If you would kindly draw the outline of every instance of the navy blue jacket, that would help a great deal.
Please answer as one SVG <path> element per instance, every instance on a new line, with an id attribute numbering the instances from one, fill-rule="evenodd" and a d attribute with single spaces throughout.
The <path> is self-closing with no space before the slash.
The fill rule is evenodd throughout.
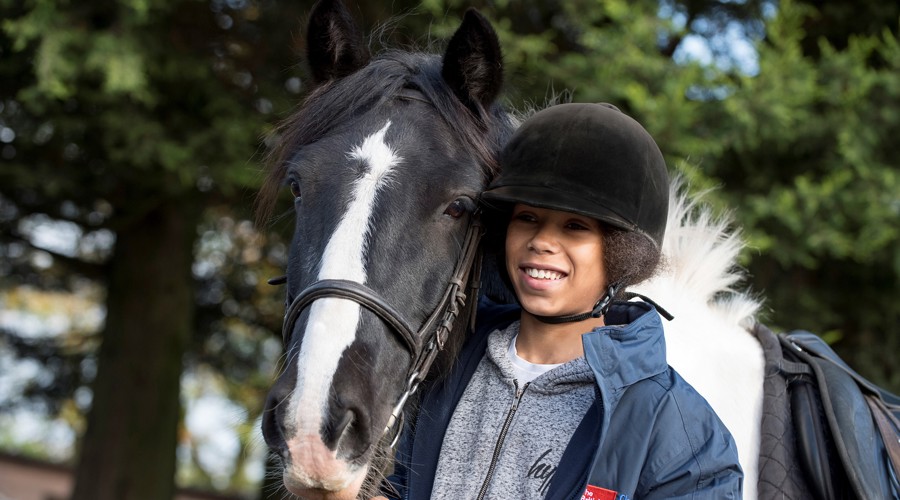
<path id="1" fill-rule="evenodd" d="M 664 335 L 659 316 L 651 305 L 641 302 L 615 303 L 607 313 L 608 326 L 595 329 L 582 337 L 586 359 L 595 373 L 598 396 L 581 421 L 564 452 L 546 495 L 547 499 L 581 499 L 588 485 L 616 492 L 616 499 L 674 498 L 713 499 L 741 498 L 742 475 L 733 438 L 706 401 L 666 363 Z M 499 328 L 504 328 L 520 317 L 518 306 L 494 304 L 484 299 L 479 305 L 478 324 L 448 376 L 435 382 L 423 392 L 417 415 L 409 419 L 398 447 L 394 474 L 387 479 L 404 500 L 429 499 L 445 431 L 457 404 L 486 350 L 488 334 Z M 389 485 L 384 489 L 389 497 L 393 494 Z"/>

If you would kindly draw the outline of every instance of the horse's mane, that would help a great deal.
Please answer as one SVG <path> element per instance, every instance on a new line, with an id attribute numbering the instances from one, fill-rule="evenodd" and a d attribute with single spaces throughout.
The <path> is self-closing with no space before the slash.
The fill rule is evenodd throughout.
<path id="1" fill-rule="evenodd" d="M 738 264 L 739 254 L 743 247 L 740 231 L 735 228 L 729 214 L 715 215 L 710 204 L 703 202 L 704 193 L 689 195 L 681 178 L 677 177 L 671 183 L 668 217 L 662 251 L 664 268 L 656 277 L 635 286 L 636 291 L 647 292 L 652 291 L 659 296 L 660 304 L 665 307 L 664 299 L 677 300 L 686 300 L 696 304 L 703 304 L 729 324 L 751 327 L 762 304 L 757 298 L 737 286 L 745 281 L 745 272 Z"/>
<path id="2" fill-rule="evenodd" d="M 480 114 L 463 105 L 441 75 L 441 58 L 433 54 L 395 50 L 387 50 L 376 57 L 366 66 L 343 78 L 326 82 L 314 88 L 304 100 L 298 110 L 282 122 L 273 133 L 272 147 L 266 157 L 266 177 L 256 199 L 257 222 L 264 223 L 270 217 L 290 163 L 297 150 L 322 138 L 332 130 L 378 105 L 414 90 L 433 106 L 440 117 L 449 127 L 455 139 L 471 148 L 478 163 L 482 167 L 486 182 L 498 173 L 498 154 L 514 129 L 514 119 L 497 104 Z"/>

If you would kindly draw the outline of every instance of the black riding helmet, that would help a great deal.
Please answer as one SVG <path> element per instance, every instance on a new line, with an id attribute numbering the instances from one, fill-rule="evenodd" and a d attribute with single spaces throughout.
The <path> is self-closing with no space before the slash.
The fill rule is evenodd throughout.
<path id="1" fill-rule="evenodd" d="M 486 211 L 505 209 L 516 203 L 576 213 L 596 219 L 615 228 L 644 235 L 659 250 L 662 245 L 668 212 L 669 178 L 664 158 L 650 134 L 636 121 L 609 104 L 570 103 L 552 106 L 537 113 L 525 121 L 515 133 L 501 154 L 501 174 L 481 196 Z M 538 317 L 543 321 L 554 323 L 577 321 L 604 314 L 620 283 L 613 283 L 591 312 L 563 317 Z"/>

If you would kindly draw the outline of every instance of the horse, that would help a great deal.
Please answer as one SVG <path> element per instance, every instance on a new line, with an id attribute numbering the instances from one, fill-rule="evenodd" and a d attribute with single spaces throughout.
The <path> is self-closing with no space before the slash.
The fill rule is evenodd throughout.
<path id="1" fill-rule="evenodd" d="M 441 55 L 389 50 L 371 57 L 355 22 L 340 0 L 321 0 L 310 13 L 307 35 L 307 56 L 315 86 L 298 110 L 280 126 L 267 177 L 259 197 L 259 213 L 268 214 L 280 190 L 289 189 L 294 197 L 295 227 L 285 279 L 287 286 L 284 335 L 286 363 L 267 397 L 262 426 L 266 444 L 281 459 L 283 483 L 289 492 L 303 498 L 334 499 L 367 498 L 380 481 L 391 444 L 401 428 L 405 405 L 425 378 L 445 371 L 465 339 L 480 286 L 496 293 L 496 273 L 478 266 L 479 226 L 476 199 L 497 172 L 497 155 L 517 124 L 517 118 L 496 103 L 503 79 L 499 40 L 487 19 L 470 9 Z M 738 287 L 745 279 L 736 262 L 743 243 L 727 217 L 714 217 L 710 208 L 687 196 L 677 180 L 673 184 L 663 255 L 666 271 L 634 289 L 663 306 L 676 317 L 664 325 L 669 363 L 705 397 L 735 438 L 744 475 L 744 498 L 757 498 L 765 384 L 771 375 L 758 335 L 761 300 Z"/>
<path id="2" fill-rule="evenodd" d="M 272 152 L 271 169 L 258 196 L 260 213 L 267 213 L 279 192 L 289 188 L 294 198 L 295 224 L 286 277 L 288 310 L 283 329 L 287 362 L 266 399 L 262 428 L 266 444 L 282 459 L 284 484 L 289 492 L 305 498 L 356 499 L 371 467 L 383 440 L 388 442 L 401 426 L 402 405 L 428 373 L 441 370 L 458 350 L 474 308 L 470 276 L 478 274 L 475 256 L 481 231 L 475 215 L 478 195 L 496 173 L 498 153 L 515 127 L 515 119 L 496 104 L 503 77 L 499 41 L 486 18 L 470 10 L 441 56 L 393 50 L 371 57 L 347 9 L 340 2 L 325 0 L 316 4 L 309 17 L 307 54 L 315 86 L 296 113 L 279 127 L 279 144 Z"/>

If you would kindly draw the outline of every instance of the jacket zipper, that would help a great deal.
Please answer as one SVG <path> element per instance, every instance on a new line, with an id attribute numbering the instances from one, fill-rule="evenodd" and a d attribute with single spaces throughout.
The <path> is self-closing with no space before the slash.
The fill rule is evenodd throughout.
<path id="1" fill-rule="evenodd" d="M 518 381 L 514 380 L 515 390 L 515 397 L 511 407 L 508 412 L 495 445 L 489 468 L 483 484 L 478 495 L 477 500 L 483 500 L 495 470 L 502 446 L 514 416 L 517 410 L 522 397 L 530 382 L 525 384 L 520 391 L 518 387 Z"/>

